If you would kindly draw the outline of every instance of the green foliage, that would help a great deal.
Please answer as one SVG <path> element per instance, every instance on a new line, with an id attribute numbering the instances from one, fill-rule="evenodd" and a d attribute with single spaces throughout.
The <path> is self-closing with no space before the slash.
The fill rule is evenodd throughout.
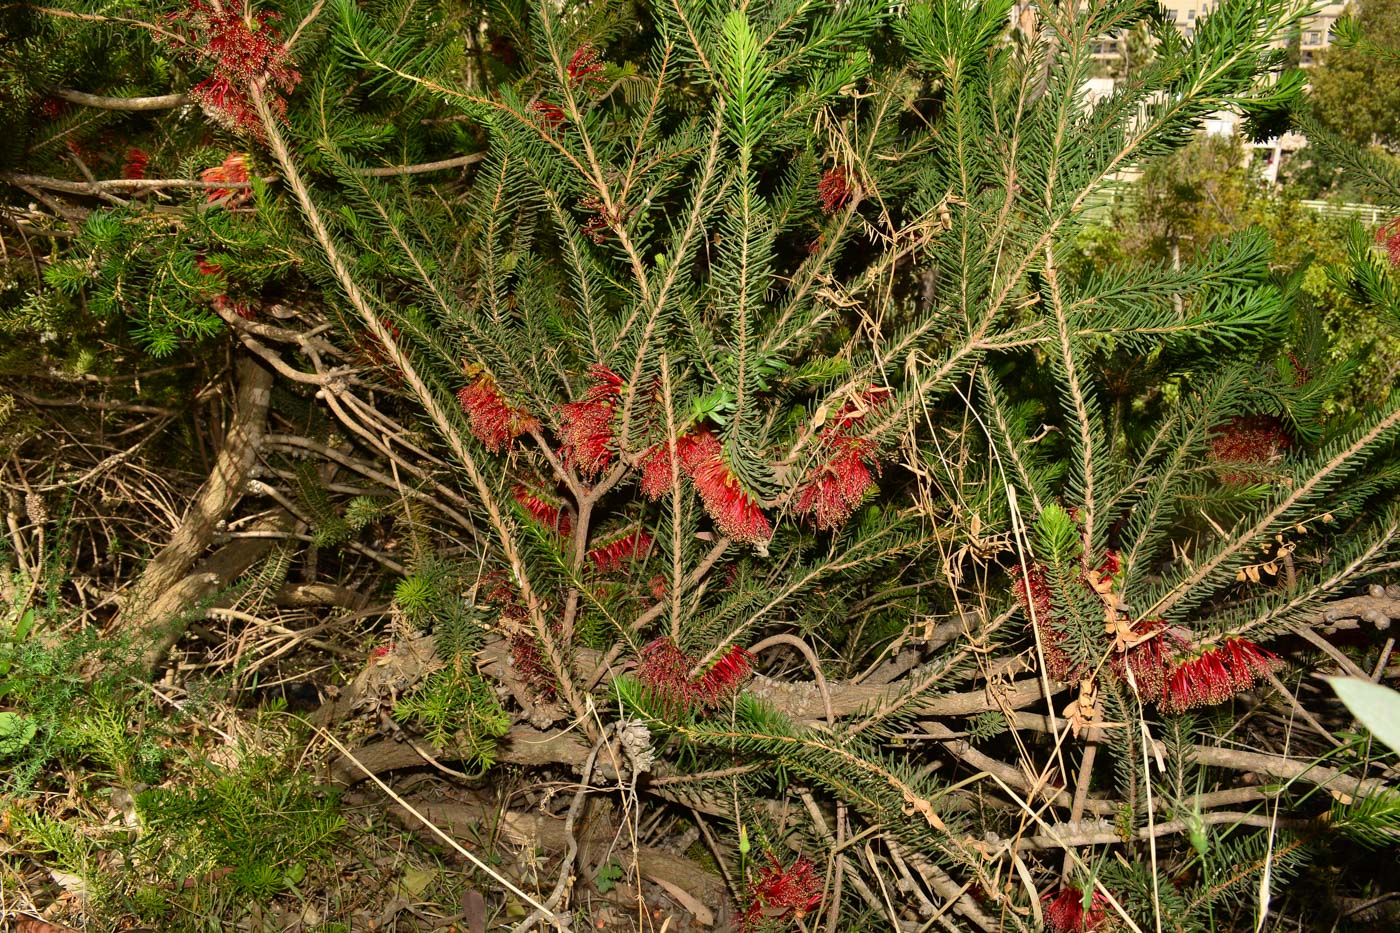
<path id="1" fill-rule="evenodd" d="M 344 821 L 337 811 L 335 796 L 316 787 L 305 777 L 289 772 L 285 764 L 274 757 L 250 754 L 231 769 L 209 763 L 186 776 L 189 783 L 150 788 L 136 796 L 137 811 L 147 831 L 137 842 L 135 856 L 158 878 L 174 879 L 223 877 L 237 895 L 264 900 L 298 883 L 309 863 L 326 858 L 341 841 Z"/>
<path id="2" fill-rule="evenodd" d="M 471 766 L 484 773 L 495 763 L 496 741 L 508 733 L 510 721 L 490 683 L 478 675 L 464 672 L 454 667 L 434 672 L 410 694 L 400 699 L 394 711 L 395 718 L 402 722 L 411 723 L 423 731 L 424 736 L 437 748 L 450 750 Z"/>

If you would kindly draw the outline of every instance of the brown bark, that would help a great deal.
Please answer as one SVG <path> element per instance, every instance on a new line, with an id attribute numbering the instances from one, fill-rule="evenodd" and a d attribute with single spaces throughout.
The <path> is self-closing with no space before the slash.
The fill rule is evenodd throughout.
<path id="1" fill-rule="evenodd" d="M 189 574 L 197 559 L 212 545 L 219 522 L 226 519 L 243 495 L 257 460 L 259 443 L 265 431 L 273 374 L 247 357 L 239 361 L 236 368 L 237 390 L 232 418 L 212 470 L 168 544 L 146 566 L 141 576 L 123 597 L 122 608 L 110 627 L 113 633 L 135 632 L 146 647 L 143 653 L 153 667 L 179 636 L 178 616 L 192 604 L 211 595 L 224 582 L 247 569 L 271 544 L 255 539 L 230 543 L 195 576 Z"/>

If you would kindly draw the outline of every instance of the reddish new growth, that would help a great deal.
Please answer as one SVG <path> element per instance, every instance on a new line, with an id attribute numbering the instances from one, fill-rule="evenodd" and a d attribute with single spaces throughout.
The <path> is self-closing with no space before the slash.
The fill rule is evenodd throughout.
<path id="1" fill-rule="evenodd" d="M 603 71 L 605 66 L 598 60 L 598 54 L 591 44 L 585 44 L 574 53 L 566 69 L 567 76 L 571 87 L 577 88 L 584 84 L 604 81 Z"/>
<path id="2" fill-rule="evenodd" d="M 549 495 L 542 490 L 520 484 L 515 486 L 512 492 L 514 498 L 531 516 L 536 521 L 542 525 L 555 531 L 561 536 L 568 537 L 572 529 L 570 514 L 564 510 L 561 501 Z"/>
<path id="3" fill-rule="evenodd" d="M 724 458 L 721 442 L 707 427 L 681 439 L 676 446 L 682 465 L 694 483 L 708 513 L 722 533 L 737 541 L 758 544 L 772 538 L 772 526 L 756 501 L 745 489 Z"/>
<path id="4" fill-rule="evenodd" d="M 590 370 L 592 386 L 581 400 L 560 406 L 561 422 L 559 432 L 563 442 L 561 451 L 566 468 L 576 469 L 583 477 L 592 477 L 603 471 L 612 460 L 613 454 L 611 448 L 613 444 L 612 419 L 624 382 L 622 378 L 605 366 L 595 364 Z"/>
<path id="5" fill-rule="evenodd" d="M 752 671 L 752 656 L 740 646 L 733 646 L 701 676 L 693 678 L 689 674 L 697 660 L 680 648 L 667 636 L 655 640 L 642 649 L 638 677 L 671 716 L 717 708 L 734 696 Z"/>
<path id="6" fill-rule="evenodd" d="M 229 153 L 221 165 L 203 170 L 201 174 L 201 181 L 212 183 L 232 183 L 242 185 L 248 181 L 249 177 L 245 153 Z M 217 187 L 210 189 L 207 199 L 211 203 L 230 196 L 229 204 L 237 204 L 247 200 L 251 194 L 247 187 L 233 188 Z"/>
<path id="7" fill-rule="evenodd" d="M 1196 657 L 1178 661 L 1167 676 L 1158 705 L 1164 712 L 1177 713 L 1194 707 L 1213 705 L 1223 702 L 1240 691 L 1248 689 L 1262 676 L 1283 663 L 1277 656 L 1245 639 L 1229 637 L 1222 645 L 1204 650 Z"/>
<path id="8" fill-rule="evenodd" d="M 148 153 L 141 149 L 133 147 L 128 149 L 124 163 L 121 170 L 121 176 L 124 179 L 134 180 L 145 179 L 147 167 L 150 158 Z"/>
<path id="9" fill-rule="evenodd" d="M 1280 458 L 1292 446 L 1293 442 L 1282 421 L 1275 417 L 1266 415 L 1240 416 L 1217 428 L 1211 441 L 1213 457 L 1219 463 L 1238 467 L 1221 473 L 1221 481 L 1231 485 L 1244 485 L 1259 480 L 1260 470 Z"/>
<path id="10" fill-rule="evenodd" d="M 1094 891 L 1089 901 L 1089 907 L 1085 907 L 1085 892 L 1073 886 L 1066 886 L 1042 896 L 1045 929 L 1054 933 L 1083 933 L 1103 929 L 1108 919 L 1108 900 L 1100 892 Z"/>
<path id="11" fill-rule="evenodd" d="M 552 132 L 556 130 L 566 122 L 566 115 L 562 108 L 554 104 L 545 101 L 537 100 L 530 104 L 528 109 L 537 117 L 541 124 L 547 131 Z"/>
<path id="12" fill-rule="evenodd" d="M 819 451 L 822 461 L 804 480 L 798 491 L 796 511 L 811 516 L 819 529 L 832 529 L 844 523 L 874 484 L 872 470 L 879 472 L 875 445 L 870 439 L 856 435 L 855 430 L 871 412 L 892 400 L 892 392 L 871 386 L 857 400 L 846 403 L 823 429 L 819 441 Z"/>
<path id="13" fill-rule="evenodd" d="M 825 213 L 832 214 L 846 204 L 851 195 L 851 186 L 848 172 L 844 165 L 828 170 L 823 174 L 818 186 L 818 195 Z"/>
<path id="14" fill-rule="evenodd" d="M 587 556 L 599 572 L 611 572 L 620 570 L 627 564 L 645 555 L 651 548 L 653 541 L 652 537 L 644 531 L 635 530 L 611 539 L 588 551 Z"/>
<path id="15" fill-rule="evenodd" d="M 1393 266 L 1400 266 L 1400 216 L 1383 224 L 1376 232 L 1376 241 L 1385 247 L 1390 261 Z"/>
<path id="16" fill-rule="evenodd" d="M 189 59 L 208 63 L 212 76 L 191 88 L 190 97 L 200 103 L 210 117 L 231 130 L 242 130 L 262 139 L 263 127 L 248 90 L 254 82 L 264 81 L 267 105 L 278 116 L 285 116 L 286 104 L 282 94 L 289 93 L 300 80 L 300 75 L 291 65 L 287 51 L 271 22 L 279 18 L 277 14 L 265 11 L 255 13 L 236 4 L 237 12 L 224 11 L 199 0 L 188 0 L 188 10 L 165 16 L 168 33 L 163 33 L 180 54 Z"/>
<path id="17" fill-rule="evenodd" d="M 820 908 L 822 900 L 822 880 L 814 873 L 815 865 L 805 857 L 800 857 L 788 868 L 784 869 L 771 852 L 766 854 L 770 864 L 760 870 L 759 878 L 750 889 L 750 904 L 744 915 L 741 930 L 753 930 L 763 919 L 793 916 L 800 919 Z"/>
<path id="18" fill-rule="evenodd" d="M 482 373 L 472 382 L 457 393 L 459 403 L 468 416 L 472 434 L 493 452 L 500 452 L 516 438 L 523 434 L 538 428 L 538 422 L 523 409 L 512 406 L 504 399 L 491 375 Z"/>

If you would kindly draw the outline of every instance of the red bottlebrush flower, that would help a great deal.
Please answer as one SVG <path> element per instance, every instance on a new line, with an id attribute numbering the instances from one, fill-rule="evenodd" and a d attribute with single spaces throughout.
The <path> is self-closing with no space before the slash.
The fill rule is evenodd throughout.
<path id="1" fill-rule="evenodd" d="M 782 918 L 791 914 L 800 919 L 817 910 L 822 902 L 822 880 L 814 873 L 815 865 L 805 857 L 800 857 L 788 868 L 784 869 L 771 852 L 766 854 L 770 864 L 760 870 L 759 877 L 750 890 L 750 904 L 744 915 L 741 930 L 753 930 L 759 922 L 766 918 Z"/>
<path id="2" fill-rule="evenodd" d="M 866 463 L 874 447 L 862 438 L 850 438 L 837 445 L 839 450 L 833 457 L 813 471 L 799 489 L 796 511 L 812 516 L 818 529 L 825 530 L 837 527 L 846 521 L 874 483 L 870 468 Z"/>
<path id="3" fill-rule="evenodd" d="M 561 537 L 568 537 L 572 529 L 570 514 L 562 508 L 562 502 L 558 500 L 550 501 L 548 494 L 539 489 L 520 484 L 513 488 L 513 497 L 531 516 L 534 520 L 558 533 Z"/>
<path id="4" fill-rule="evenodd" d="M 249 179 L 246 154 L 234 152 L 228 155 L 221 165 L 203 170 L 200 175 L 204 182 L 245 184 Z M 212 188 L 206 198 L 210 203 L 231 196 L 230 203 L 237 204 L 245 201 L 251 196 L 248 188 Z"/>
<path id="5" fill-rule="evenodd" d="M 238 299 L 233 299 L 224 293 L 213 297 L 212 302 L 217 311 L 229 311 L 246 320 L 252 319 L 255 315 L 255 310 L 249 301 Z"/>
<path id="6" fill-rule="evenodd" d="M 818 528 L 824 530 L 834 528 L 844 523 L 874 484 L 872 469 L 878 474 L 875 444 L 867 438 L 858 437 L 853 431 L 870 413 L 891 401 L 894 397 L 889 390 L 871 386 L 841 406 L 822 430 L 819 445 L 823 461 L 803 481 L 799 487 L 796 511 L 812 516 Z"/>
<path id="7" fill-rule="evenodd" d="M 648 585 L 650 593 L 657 600 L 665 599 L 669 592 L 670 579 L 664 574 L 657 574 L 648 581 Z"/>
<path id="8" fill-rule="evenodd" d="M 818 195 L 825 213 L 832 214 L 846 204 L 851 195 L 851 186 L 848 171 L 843 165 L 828 170 L 823 174 L 818 186 Z"/>
<path id="9" fill-rule="evenodd" d="M 1042 901 L 1046 930 L 1055 933 L 1085 933 L 1102 929 L 1108 918 L 1108 900 L 1099 892 L 1094 890 L 1085 907 L 1086 895 L 1081 889 L 1071 886 L 1066 886 L 1042 896 Z"/>
<path id="10" fill-rule="evenodd" d="M 259 80 L 264 81 L 269 106 L 277 116 L 285 116 L 286 104 L 283 94 L 291 91 L 300 80 L 300 74 L 291 66 L 288 53 L 271 21 L 279 18 L 276 13 L 218 9 L 200 0 L 188 0 L 188 9 L 165 16 L 166 32 L 161 35 L 185 58 L 210 65 L 212 76 L 191 88 L 191 95 L 211 118 L 232 130 L 243 130 L 261 139 L 264 130 L 248 93 L 249 84 Z"/>
<path id="11" fill-rule="evenodd" d="M 640 485 L 642 493 L 649 499 L 655 501 L 672 488 L 673 478 L 671 448 L 669 442 L 663 441 L 646 450 L 641 457 L 642 477 Z"/>
<path id="12" fill-rule="evenodd" d="M 740 646 L 734 645 L 707 671 L 700 678 L 696 685 L 699 692 L 711 706 L 717 706 L 727 701 L 736 694 L 752 672 L 753 655 Z"/>
<path id="13" fill-rule="evenodd" d="M 541 100 L 537 100 L 530 104 L 529 111 L 534 114 L 546 131 L 553 132 L 563 125 L 566 120 L 566 115 L 562 108 L 554 104 Z"/>
<path id="14" fill-rule="evenodd" d="M 640 681 L 650 690 L 669 715 L 675 716 L 713 709 L 726 702 L 735 695 L 752 670 L 752 656 L 740 646 L 732 646 L 707 672 L 695 679 L 690 674 L 697 660 L 678 646 L 668 637 L 662 636 L 642 648 L 637 674 Z"/>
<path id="15" fill-rule="evenodd" d="M 196 267 L 200 274 L 206 276 L 220 276 L 224 273 L 220 264 L 208 262 L 203 256 L 196 256 Z"/>
<path id="16" fill-rule="evenodd" d="M 604 66 L 598 59 L 597 52 L 591 44 L 585 44 L 577 49 L 566 68 L 567 77 L 571 86 L 576 88 L 586 83 L 598 82 L 604 80 L 603 72 Z"/>
<path id="17" fill-rule="evenodd" d="M 537 696 L 547 700 L 553 699 L 557 690 L 557 686 L 545 663 L 539 643 L 535 635 L 522 631 L 511 636 L 510 643 L 512 664 L 521 680 L 531 688 Z"/>
<path id="18" fill-rule="evenodd" d="M 70 105 L 68 101 L 53 97 L 47 97 L 40 103 L 40 112 L 45 118 L 52 119 L 56 119 L 61 116 L 69 109 Z"/>
<path id="19" fill-rule="evenodd" d="M 1088 674 L 1088 669 L 1085 665 L 1074 666 L 1071 657 L 1062 646 L 1065 636 L 1060 627 L 1064 621 L 1058 618 L 1053 607 L 1053 595 L 1041 564 L 1031 563 L 1024 578 L 1018 571 L 1013 588 L 1018 599 L 1031 617 L 1039 634 L 1048 677 L 1061 682 L 1076 682 Z M 1029 591 L 1025 583 L 1029 577 Z"/>
<path id="20" fill-rule="evenodd" d="M 146 175 L 146 170 L 149 160 L 149 154 L 138 148 L 133 147 L 128 149 L 121 173 L 121 178 L 130 180 L 144 179 Z"/>
<path id="21" fill-rule="evenodd" d="M 1140 698 L 1145 702 L 1158 701 L 1162 696 L 1168 672 L 1171 667 L 1173 657 L 1188 645 L 1186 639 L 1176 631 L 1168 629 L 1164 619 L 1143 621 L 1136 629 L 1142 635 L 1153 633 L 1152 637 L 1129 648 L 1124 652 L 1115 652 L 1111 660 L 1111 669 L 1118 678 L 1126 682 L 1130 670 Z"/>
<path id="22" fill-rule="evenodd" d="M 619 570 L 627 563 L 644 555 L 650 550 L 654 539 L 644 531 L 636 530 L 612 539 L 588 551 L 587 556 L 599 572 L 609 572 Z"/>
<path id="23" fill-rule="evenodd" d="M 1386 248 L 1389 260 L 1393 266 L 1400 266 L 1400 216 L 1383 224 L 1376 232 L 1376 241 Z"/>
<path id="24" fill-rule="evenodd" d="M 595 365 L 589 370 L 593 385 L 581 400 L 560 406 L 561 423 L 559 432 L 563 441 L 562 454 L 566 468 L 575 469 L 584 477 L 592 477 L 605 470 L 614 455 L 611 449 L 614 442 L 612 419 L 623 384 L 622 378 L 605 366 Z"/>
<path id="25" fill-rule="evenodd" d="M 498 453 L 521 435 L 539 427 L 538 422 L 523 409 L 515 407 L 506 402 L 491 375 L 482 373 L 471 383 L 457 393 L 459 403 L 468 416 L 472 433 L 492 452 Z"/>
<path id="26" fill-rule="evenodd" d="M 1211 441 L 1212 453 L 1216 462 L 1238 468 L 1221 472 L 1220 480 L 1231 485 L 1244 485 L 1259 479 L 1259 468 L 1265 467 L 1279 458 L 1294 444 L 1281 419 L 1266 415 L 1239 416 L 1217 428 Z"/>
<path id="27" fill-rule="evenodd" d="M 756 501 L 743 487 L 725 461 L 720 440 L 707 428 L 686 437 L 677 445 L 682 464 L 694 483 L 708 513 L 722 533 L 738 541 L 757 544 L 765 542 L 772 537 L 772 527 Z"/>
<path id="28" fill-rule="evenodd" d="M 1207 648 L 1196 657 L 1178 661 L 1167 675 L 1158 706 L 1165 712 L 1176 713 L 1195 707 L 1214 705 L 1225 701 L 1235 694 L 1252 686 L 1260 676 L 1282 664 L 1277 656 L 1245 639 L 1229 638 L 1219 647 Z"/>

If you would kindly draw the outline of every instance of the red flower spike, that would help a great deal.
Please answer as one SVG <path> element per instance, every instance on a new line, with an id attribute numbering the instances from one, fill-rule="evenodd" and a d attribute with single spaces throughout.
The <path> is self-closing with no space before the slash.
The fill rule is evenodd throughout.
<path id="1" fill-rule="evenodd" d="M 704 674 L 694 679 L 689 675 L 697 660 L 680 648 L 668 637 L 660 637 L 642 649 L 637 675 L 643 684 L 650 689 L 669 714 L 696 713 L 712 709 L 732 699 L 752 672 L 752 655 L 740 646 L 733 646 Z"/>
<path id="2" fill-rule="evenodd" d="M 603 64 L 599 62 L 597 53 L 591 44 L 585 44 L 575 51 L 566 69 L 567 76 L 571 86 L 576 88 L 583 84 L 604 81 L 603 69 Z"/>
<path id="3" fill-rule="evenodd" d="M 871 386 L 841 406 L 822 430 L 818 447 L 825 460 L 806 476 L 798 489 L 795 511 L 811 516 L 819 529 L 824 530 L 837 527 L 844 523 L 874 485 L 872 470 L 879 472 L 875 444 L 867 438 L 857 436 L 854 431 L 868 415 L 891 401 L 893 396 L 889 390 Z"/>
<path id="4" fill-rule="evenodd" d="M 201 180 L 214 183 L 229 182 L 240 184 L 247 182 L 249 178 L 245 154 L 235 152 L 228 155 L 220 166 L 206 169 L 201 172 Z M 239 204 L 249 199 L 251 193 L 245 188 L 212 188 L 206 198 L 211 203 L 226 197 L 231 197 L 230 204 Z"/>
<path id="5" fill-rule="evenodd" d="M 264 11 L 257 13 L 217 9 L 201 0 L 188 0 L 188 9 L 165 16 L 166 32 L 162 34 L 182 57 L 209 65 L 213 75 L 192 88 L 190 94 L 215 121 L 234 131 L 245 131 L 258 138 L 263 136 L 263 126 L 247 91 L 253 81 L 263 81 L 269 107 L 277 117 L 285 117 L 286 103 L 282 95 L 294 89 L 301 76 L 291 65 L 288 53 L 271 21 L 279 18 L 275 13 Z"/>
<path id="6" fill-rule="evenodd" d="M 614 455 L 611 450 L 614 440 L 611 424 L 613 415 L 624 381 L 613 371 L 602 365 L 594 365 L 589 373 L 594 384 L 580 401 L 560 406 L 561 424 L 559 432 L 563 441 L 562 453 L 566 468 L 575 469 L 584 477 L 592 477 L 605 470 Z"/>
<path id="7" fill-rule="evenodd" d="M 844 165 L 825 171 L 818 185 L 818 195 L 825 213 L 832 214 L 845 205 L 851 196 L 851 187 L 848 173 Z"/>
<path id="8" fill-rule="evenodd" d="M 752 672 L 753 655 L 739 645 L 734 645 L 701 677 L 697 685 L 699 692 L 711 706 L 717 706 L 726 702 L 736 694 Z"/>
<path id="9" fill-rule="evenodd" d="M 1012 588 L 1039 632 L 1048 677 L 1057 681 L 1073 683 L 1087 675 L 1088 671 L 1083 665 L 1074 668 L 1069 654 L 1061 646 L 1065 637 L 1057 626 L 1051 590 L 1042 565 L 1034 563 L 1028 567 L 1025 578 L 1018 571 Z M 1029 595 L 1025 583 L 1029 577 Z"/>
<path id="10" fill-rule="evenodd" d="M 494 379 L 485 373 L 457 393 L 458 402 L 469 417 L 471 432 L 490 450 L 497 454 L 519 436 L 540 427 L 538 422 L 523 409 L 512 406 L 506 401 L 497 388 Z"/>
<path id="11" fill-rule="evenodd" d="M 537 100 L 530 104 L 528 109 L 535 116 L 546 131 L 553 132 L 563 125 L 566 121 L 566 115 L 562 108 L 554 104 L 541 100 Z"/>
<path id="12" fill-rule="evenodd" d="M 1221 646 L 1205 649 L 1197 657 L 1181 660 L 1168 672 L 1159 705 L 1164 712 L 1178 713 L 1194 707 L 1215 705 L 1252 686 L 1259 677 L 1282 663 L 1277 656 L 1245 639 L 1229 638 Z"/>
<path id="13" fill-rule="evenodd" d="M 766 918 L 783 918 L 791 914 L 800 919 L 819 909 L 822 901 L 822 880 L 814 873 L 815 865 L 805 857 L 800 857 L 785 870 L 771 852 L 766 855 L 770 864 L 760 870 L 759 878 L 750 889 L 750 904 L 743 917 L 741 929 L 746 931 L 755 929 L 758 923 Z"/>
<path id="14" fill-rule="evenodd" d="M 516 501 L 540 524 L 555 531 L 562 537 L 568 537 L 572 531 L 571 517 L 558 501 L 550 502 L 542 491 L 522 484 L 514 487 L 512 494 Z"/>
<path id="15" fill-rule="evenodd" d="M 238 299 L 233 299 L 225 294 L 214 296 L 212 302 L 217 311 L 229 311 L 246 320 L 252 319 L 255 315 L 255 310 L 249 301 Z"/>
<path id="16" fill-rule="evenodd" d="M 652 537 L 644 531 L 637 530 L 616 538 L 588 551 L 587 556 L 599 572 L 609 572 L 619 570 L 627 563 L 645 555 L 651 548 L 653 541 Z"/>
<path id="17" fill-rule="evenodd" d="M 1376 232 L 1376 241 L 1385 247 L 1392 266 L 1400 266 L 1400 216 L 1383 224 Z"/>
<path id="18" fill-rule="evenodd" d="M 536 695 L 546 700 L 553 699 L 557 690 L 557 686 L 544 661 L 543 654 L 538 641 L 533 635 L 525 632 L 517 632 L 510 640 L 512 663 L 520 679 L 532 688 Z"/>
<path id="19" fill-rule="evenodd" d="M 641 650 L 641 661 L 637 673 L 642 683 L 651 690 L 672 716 L 692 709 L 699 696 L 689 676 L 694 660 L 668 637 L 661 637 L 648 644 Z"/>
<path id="20" fill-rule="evenodd" d="M 1054 933 L 1083 933 L 1103 929 L 1108 918 L 1108 901 L 1101 892 L 1094 891 L 1089 901 L 1089 907 L 1085 908 L 1085 894 L 1081 889 L 1071 886 L 1065 886 L 1042 896 L 1045 929 Z"/>
<path id="21" fill-rule="evenodd" d="M 1211 441 L 1212 453 L 1218 463 L 1238 466 L 1242 469 L 1225 471 L 1221 475 L 1221 481 L 1231 485 L 1244 485 L 1258 480 L 1259 468 L 1265 467 L 1279 458 L 1294 444 L 1281 419 L 1265 415 L 1240 416 L 1217 428 Z"/>
<path id="22" fill-rule="evenodd" d="M 642 493 L 653 502 L 672 489 L 672 469 L 671 448 L 668 442 L 663 441 L 646 450 L 641 457 L 642 477 L 640 485 Z"/>
<path id="23" fill-rule="evenodd" d="M 150 158 L 148 152 L 134 147 L 127 150 L 126 158 L 121 170 L 122 179 L 136 180 L 145 178 L 147 166 Z"/>
<path id="24" fill-rule="evenodd" d="M 1159 618 L 1141 623 L 1136 629 L 1139 634 L 1158 633 L 1121 653 L 1115 653 L 1110 662 L 1112 671 L 1120 680 L 1127 681 L 1129 669 L 1140 697 L 1144 702 L 1158 701 L 1162 697 L 1172 657 L 1188 646 L 1186 640 L 1177 631 L 1167 628 L 1165 620 Z"/>
<path id="25" fill-rule="evenodd" d="M 722 533 L 738 541 L 757 544 L 765 542 L 772 537 L 772 526 L 754 498 L 744 489 L 723 458 L 722 444 L 708 428 L 682 439 L 677 446 L 682 464 L 694 483 L 708 513 Z"/>

